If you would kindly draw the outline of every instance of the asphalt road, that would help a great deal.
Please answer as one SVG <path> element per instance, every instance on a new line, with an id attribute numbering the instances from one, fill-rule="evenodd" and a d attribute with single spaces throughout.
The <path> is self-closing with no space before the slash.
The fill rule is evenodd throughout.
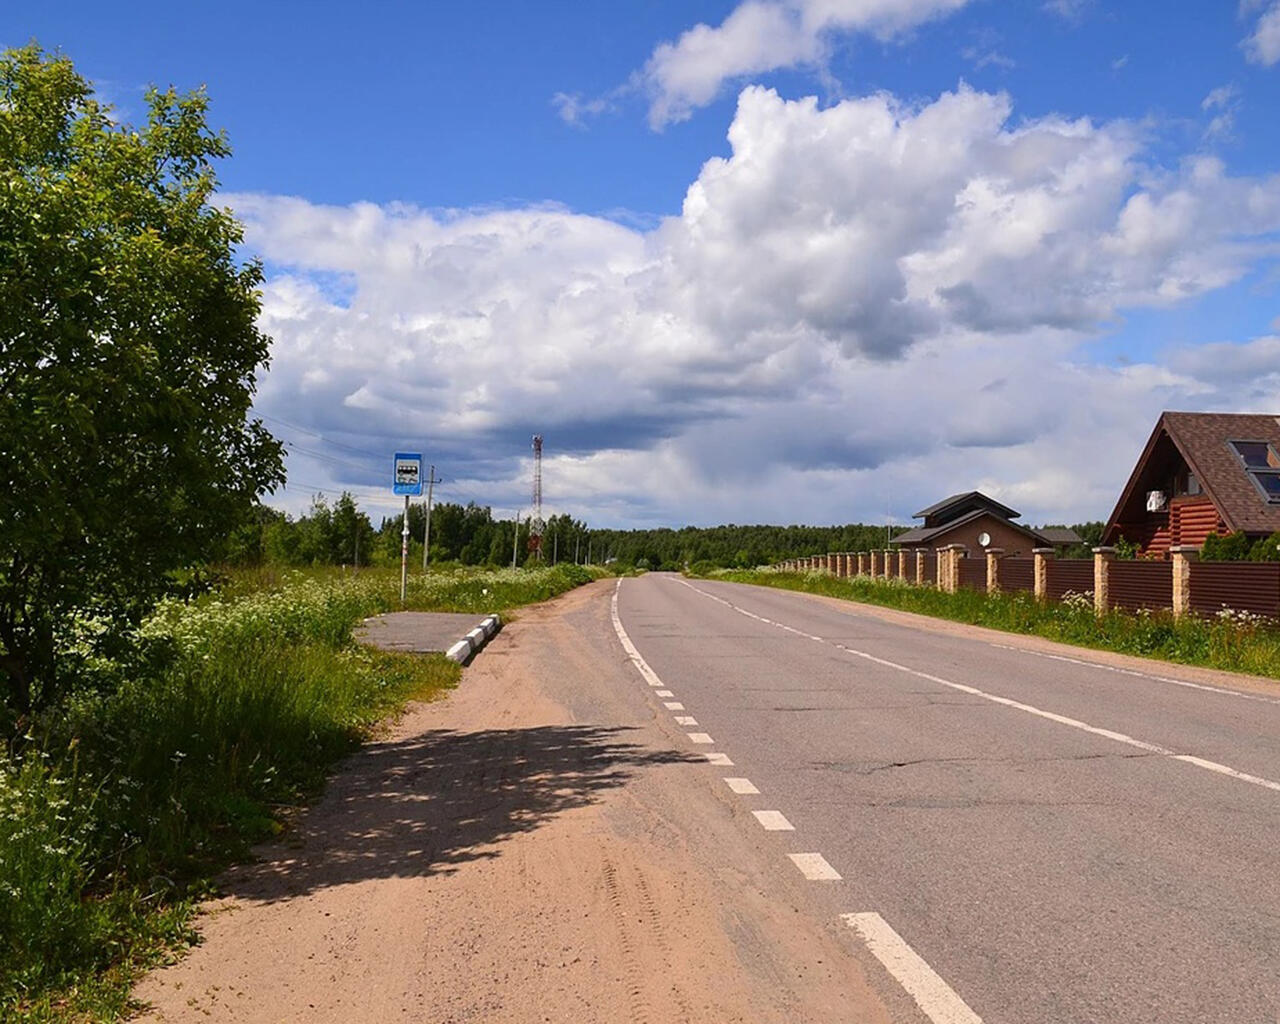
<path id="1" fill-rule="evenodd" d="M 654 574 L 622 581 L 617 593 L 617 616 L 628 639 L 675 700 L 664 700 L 650 679 L 648 698 L 692 751 L 722 753 L 733 763 L 718 774 L 747 780 L 758 793 L 732 794 L 748 812 L 774 810 L 791 830 L 759 831 L 750 837 L 797 877 L 790 853 L 817 853 L 841 880 L 808 882 L 798 911 L 837 933 L 897 1020 L 952 1022 L 1111 1022 L 1275 1024 L 1280 1008 L 1280 698 L 1179 684 L 1155 662 L 1145 676 L 1038 653 L 893 622 L 859 608 L 780 591 Z M 928 967 L 884 949 L 850 914 L 877 915 Z M 898 982 L 915 971 L 915 997 Z"/>

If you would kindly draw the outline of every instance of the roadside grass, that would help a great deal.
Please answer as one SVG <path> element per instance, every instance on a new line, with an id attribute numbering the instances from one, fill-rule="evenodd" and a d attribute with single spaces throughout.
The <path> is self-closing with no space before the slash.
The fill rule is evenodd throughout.
<path id="1" fill-rule="evenodd" d="M 399 573 L 363 571 L 357 574 L 332 571 L 234 578 L 219 592 L 189 603 L 167 602 L 143 625 L 127 662 L 87 662 L 76 697 L 0 750 L 0 1020 L 66 1021 L 115 1020 L 130 1012 L 129 987 L 141 972 L 175 955 L 192 940 L 191 918 L 219 870 L 280 830 L 285 813 L 317 794 L 330 768 L 412 699 L 431 699 L 456 684 L 461 670 L 444 657 L 381 653 L 354 644 L 350 631 L 362 618 L 399 607 Z M 600 576 L 601 571 L 562 566 L 535 570 L 454 570 L 411 577 L 407 607 L 415 610 L 501 611 L 554 596 Z"/>
<path id="2" fill-rule="evenodd" d="M 1211 619 L 1189 616 L 1177 620 L 1167 611 L 1129 613 L 1117 609 L 1098 617 L 1087 595 L 1069 595 L 1063 602 L 1038 602 L 1027 591 L 993 595 L 965 588 L 951 594 L 932 587 L 858 577 L 839 578 L 826 573 L 801 573 L 759 569 L 755 570 L 719 570 L 706 575 L 711 578 L 806 592 L 888 607 L 1010 632 L 1034 635 L 1078 646 L 1280 679 L 1280 624 L 1248 613 L 1226 611 Z"/>

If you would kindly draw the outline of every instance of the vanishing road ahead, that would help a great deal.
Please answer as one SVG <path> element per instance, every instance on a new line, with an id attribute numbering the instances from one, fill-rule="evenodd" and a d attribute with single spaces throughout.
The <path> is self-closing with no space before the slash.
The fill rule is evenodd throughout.
<path id="1" fill-rule="evenodd" d="M 1220 689 L 1195 683 L 1196 674 L 1151 663 L 1138 674 L 1087 654 L 941 624 L 923 627 L 902 616 L 782 591 L 654 574 L 619 583 L 614 628 L 638 653 L 637 680 L 693 749 L 725 763 L 719 771 L 785 872 L 817 874 L 804 908 L 819 928 L 840 921 L 850 950 L 896 1020 L 994 1024 L 1088 1022 L 1275 1024 L 1280 1015 L 1280 691 Z"/>
<path id="2" fill-rule="evenodd" d="M 223 912 L 202 918 L 203 945 L 138 986 L 155 1022 L 498 1024 L 850 1024 L 1276 1024 L 1280 995 L 1280 686 L 1237 679 L 1215 687 L 1215 674 L 1087 652 L 818 597 L 662 574 L 595 583 L 519 613 L 476 658 L 449 699 L 417 705 L 344 765 L 291 833 L 221 880 Z"/>

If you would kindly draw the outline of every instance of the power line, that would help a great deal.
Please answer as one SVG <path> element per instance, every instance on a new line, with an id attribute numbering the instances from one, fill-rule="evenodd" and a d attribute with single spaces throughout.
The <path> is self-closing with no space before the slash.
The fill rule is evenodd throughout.
<path id="1" fill-rule="evenodd" d="M 261 413 L 257 413 L 261 418 L 285 426 L 323 441 L 335 447 L 340 448 L 359 454 L 379 459 L 387 458 L 386 453 L 375 453 L 369 450 L 360 448 L 335 441 L 325 435 L 286 420 Z"/>

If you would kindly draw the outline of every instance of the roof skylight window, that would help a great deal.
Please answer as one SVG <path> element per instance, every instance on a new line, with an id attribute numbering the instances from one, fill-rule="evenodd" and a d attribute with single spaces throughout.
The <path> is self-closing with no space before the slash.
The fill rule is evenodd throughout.
<path id="1" fill-rule="evenodd" d="M 1245 469 L 1264 499 L 1270 503 L 1280 503 L 1280 457 L 1271 443 L 1264 441 L 1231 441 L 1227 443 L 1244 465 Z"/>

